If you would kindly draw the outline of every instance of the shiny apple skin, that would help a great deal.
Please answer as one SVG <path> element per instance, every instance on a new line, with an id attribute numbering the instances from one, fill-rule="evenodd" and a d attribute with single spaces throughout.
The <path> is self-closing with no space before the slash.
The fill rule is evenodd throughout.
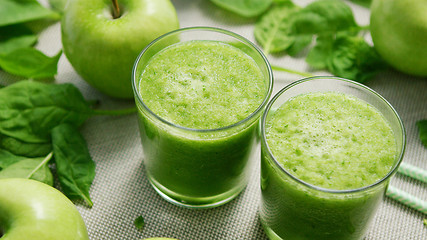
<path id="1" fill-rule="evenodd" d="M 80 214 L 73 203 L 58 190 L 46 184 L 34 180 L 24 179 L 0 179 L 0 229 L 2 229 L 3 235 L 0 240 L 89 240 L 87 230 L 83 220 Z"/>
<path id="2" fill-rule="evenodd" d="M 372 39 L 375 48 L 385 61 L 389 63 L 394 68 L 406 74 L 417 76 L 427 76 L 427 0 L 373 0 L 371 7 L 370 27 Z"/>
<path id="3" fill-rule="evenodd" d="M 61 23 L 61 34 L 64 53 L 76 72 L 87 82 L 100 91 L 112 97 L 128 99 L 133 98 L 131 83 L 131 75 L 134 62 L 141 51 L 153 40 L 163 34 L 178 28 L 179 24 L 175 8 L 169 0 L 118 0 L 122 14 L 119 18 L 113 19 L 112 14 L 112 5 L 111 0 L 70 0 L 65 8 Z"/>

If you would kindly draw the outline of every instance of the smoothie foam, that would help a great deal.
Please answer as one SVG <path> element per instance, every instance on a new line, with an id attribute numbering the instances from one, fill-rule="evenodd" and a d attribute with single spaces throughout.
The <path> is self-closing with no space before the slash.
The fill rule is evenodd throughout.
<path id="1" fill-rule="evenodd" d="M 190 41 L 172 45 L 158 53 L 147 65 L 141 77 L 140 90 L 143 101 L 154 113 L 166 120 L 177 125 L 195 129 L 213 129 L 228 126 L 243 120 L 257 109 L 264 99 L 267 87 L 262 74 L 254 60 L 238 49 L 230 45 L 214 41 Z"/>
<path id="2" fill-rule="evenodd" d="M 389 172 L 395 161 L 397 149 L 393 133 L 389 125 L 378 110 L 366 103 L 353 97 L 338 93 L 314 93 L 297 96 L 284 104 L 274 113 L 274 117 L 267 124 L 267 141 L 274 156 L 290 173 L 301 180 L 316 186 L 335 190 L 354 189 L 370 185 L 384 177 Z"/>

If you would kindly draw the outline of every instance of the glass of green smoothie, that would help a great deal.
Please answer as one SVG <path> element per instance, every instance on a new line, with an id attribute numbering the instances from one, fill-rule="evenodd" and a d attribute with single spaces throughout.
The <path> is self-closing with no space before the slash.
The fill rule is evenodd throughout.
<path id="1" fill-rule="evenodd" d="M 266 58 L 256 46 L 241 36 L 226 30 L 208 27 L 193 27 L 180 29 L 161 36 L 146 47 L 137 58 L 133 71 L 133 88 L 139 115 L 139 126 L 144 158 L 145 172 L 154 189 L 165 199 L 178 205 L 193 208 L 210 208 L 226 203 L 238 195 L 246 187 L 259 143 L 259 120 L 271 95 L 273 82 L 271 68 Z"/>
<path id="2" fill-rule="evenodd" d="M 395 173 L 402 159 L 405 147 L 405 131 L 400 118 L 392 106 L 376 92 L 364 85 L 353 81 L 334 77 L 314 77 L 297 81 L 285 87 L 274 96 L 267 106 L 261 121 L 261 195 L 260 218 L 266 233 L 270 239 L 335 239 L 363 239 L 387 188 L 390 179 Z"/>

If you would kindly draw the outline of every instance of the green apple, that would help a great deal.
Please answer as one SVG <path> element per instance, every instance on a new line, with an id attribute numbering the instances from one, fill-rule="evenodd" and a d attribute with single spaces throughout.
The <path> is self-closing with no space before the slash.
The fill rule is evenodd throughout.
<path id="1" fill-rule="evenodd" d="M 163 34 L 176 29 L 179 27 L 176 11 L 170 0 L 118 0 L 120 16 L 115 19 L 112 14 L 114 8 L 111 0 L 69 0 L 62 17 L 61 26 L 63 48 L 66 56 L 77 73 L 91 85 L 107 95 L 119 98 L 132 98 L 131 75 L 133 65 L 139 53 L 153 40 Z"/>
<path id="2" fill-rule="evenodd" d="M 48 185 L 34 180 L 24 179 L 0 179 L 0 240 L 7 240 L 89 240 L 87 230 L 82 218 L 73 203 L 58 190 Z"/>
<path id="3" fill-rule="evenodd" d="M 391 66 L 400 71 L 411 75 L 422 76 L 427 76 L 427 0 L 373 0 L 371 7 L 370 25 L 372 38 L 375 48 L 385 61 L 387 61 Z"/>

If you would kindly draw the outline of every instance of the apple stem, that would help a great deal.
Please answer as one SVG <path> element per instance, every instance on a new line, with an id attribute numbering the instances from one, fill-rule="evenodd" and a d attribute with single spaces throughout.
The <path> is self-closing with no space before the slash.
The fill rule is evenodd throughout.
<path id="1" fill-rule="evenodd" d="M 121 14 L 120 12 L 119 3 L 118 5 L 118 0 L 112 0 L 113 6 L 113 18 L 115 19 L 119 18 Z"/>

